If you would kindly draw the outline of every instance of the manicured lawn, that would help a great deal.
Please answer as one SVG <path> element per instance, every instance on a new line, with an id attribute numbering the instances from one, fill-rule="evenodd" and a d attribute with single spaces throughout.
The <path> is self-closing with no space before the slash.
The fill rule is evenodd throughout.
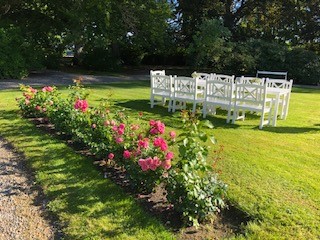
<path id="1" fill-rule="evenodd" d="M 229 186 L 229 198 L 231 202 L 250 215 L 254 220 L 245 227 L 246 238 L 255 239 L 320 239 L 320 112 L 319 108 L 320 96 L 320 89 L 294 88 L 291 99 L 287 121 L 279 120 L 277 127 L 266 127 L 262 130 L 258 130 L 258 117 L 249 114 L 244 122 L 240 121 L 235 125 L 225 124 L 226 112 L 220 112 L 214 117 L 208 117 L 216 127 L 210 131 L 224 148 L 223 159 L 220 163 L 223 179 Z M 0 91 L 0 134 L 14 143 L 17 148 L 23 151 L 37 171 L 37 179 L 44 187 L 45 191 L 51 199 L 50 207 L 68 226 L 65 232 L 73 239 L 99 239 L 103 237 L 123 239 L 171 239 L 172 235 L 137 206 L 134 201 L 108 180 L 97 177 L 97 172 L 90 162 L 76 154 L 62 142 L 44 134 L 27 121 L 18 117 L 14 98 L 21 95 L 18 91 Z M 145 117 L 164 120 L 166 125 L 179 131 L 180 120 L 179 113 L 168 113 L 166 108 L 158 106 L 151 110 L 148 104 L 149 94 L 148 82 L 133 82 L 96 86 L 91 86 L 92 91 L 88 103 L 97 104 L 111 94 L 110 102 L 117 108 L 128 108 L 132 115 L 140 111 L 145 112 Z"/>

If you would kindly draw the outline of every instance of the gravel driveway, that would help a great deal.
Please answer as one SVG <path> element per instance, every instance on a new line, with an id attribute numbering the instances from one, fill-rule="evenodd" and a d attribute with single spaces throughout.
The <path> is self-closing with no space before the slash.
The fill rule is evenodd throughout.
<path id="1" fill-rule="evenodd" d="M 141 80 L 149 80 L 150 78 L 148 74 L 130 75 L 106 76 L 101 76 L 89 75 L 66 73 L 65 72 L 46 70 L 46 71 L 35 73 L 30 74 L 27 78 L 21 80 L 15 79 L 6 79 L 4 80 L 0 79 L 0 89 L 11 89 L 18 88 L 19 84 L 23 84 L 33 86 L 40 86 L 53 85 L 57 86 L 62 85 L 70 85 L 74 84 L 72 80 L 80 76 L 83 77 L 83 84 L 103 84 L 107 83 L 114 82 Z"/>

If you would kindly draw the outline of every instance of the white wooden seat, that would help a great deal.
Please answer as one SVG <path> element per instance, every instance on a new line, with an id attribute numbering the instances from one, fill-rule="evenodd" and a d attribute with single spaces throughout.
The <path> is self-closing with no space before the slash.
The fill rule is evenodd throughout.
<path id="1" fill-rule="evenodd" d="M 265 71 L 257 70 L 256 75 L 256 77 L 271 77 L 277 79 L 287 80 L 287 72 L 273 71 Z"/>
<path id="2" fill-rule="evenodd" d="M 211 80 L 207 80 L 206 84 L 206 88 L 205 97 L 203 108 L 203 117 L 205 118 L 208 112 L 214 114 L 216 114 L 216 108 L 219 107 L 228 111 L 227 118 L 227 124 L 231 119 L 231 112 L 233 107 L 234 87 L 234 76 L 231 78 L 227 78 L 230 80 L 226 81 L 223 80 L 218 77 Z"/>
<path id="3" fill-rule="evenodd" d="M 253 77 L 249 77 L 241 76 L 241 77 L 237 79 L 237 82 L 244 84 L 251 84 L 260 85 L 264 85 L 265 81 L 265 78 Z"/>
<path id="4" fill-rule="evenodd" d="M 261 113 L 259 129 L 262 129 L 265 124 L 271 125 L 272 110 L 273 99 L 267 99 L 267 86 L 265 83 L 264 85 L 247 83 L 236 82 L 236 92 L 234 104 L 234 110 L 233 114 L 232 123 L 235 123 L 236 119 L 240 119 L 245 120 L 245 111 L 257 112 Z M 268 118 L 269 119 L 265 120 L 265 115 L 268 114 Z M 240 114 L 241 111 L 241 116 Z"/>
<path id="5" fill-rule="evenodd" d="M 212 74 L 212 79 L 217 80 L 215 81 L 226 82 L 230 83 L 235 81 L 235 76 L 233 75 L 216 74 L 215 74 Z"/>
<path id="6" fill-rule="evenodd" d="M 151 79 L 151 93 L 150 98 L 151 108 L 153 108 L 155 104 L 160 104 L 165 105 L 167 100 L 169 100 L 168 112 L 169 111 L 171 111 L 172 102 L 173 90 L 173 77 L 171 76 L 161 75 L 157 74 L 159 75 L 150 75 Z M 157 97 L 160 97 L 162 101 L 158 101 Z"/>
<path id="7" fill-rule="evenodd" d="M 278 79 L 271 79 L 267 78 L 266 81 L 267 89 L 267 93 L 270 95 L 275 95 L 275 114 L 274 118 L 276 119 L 278 112 L 278 108 L 280 107 L 281 108 L 280 117 L 282 119 L 286 119 L 288 112 L 290 97 L 292 88 L 293 80 L 287 81 L 288 80 Z"/>
<path id="8" fill-rule="evenodd" d="M 172 108 L 172 112 L 175 112 L 176 109 L 181 107 L 181 106 L 185 107 L 185 104 L 189 102 L 193 104 L 192 112 L 196 112 L 196 105 L 199 103 L 203 102 L 204 99 L 202 90 L 198 88 L 198 78 L 184 77 L 174 77 L 174 87 Z"/>

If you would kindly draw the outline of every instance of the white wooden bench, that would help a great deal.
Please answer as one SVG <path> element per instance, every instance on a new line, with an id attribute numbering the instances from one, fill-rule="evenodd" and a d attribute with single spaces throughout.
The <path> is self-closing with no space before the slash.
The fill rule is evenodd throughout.
<path id="1" fill-rule="evenodd" d="M 257 78 L 262 77 L 269 77 L 271 79 L 282 79 L 287 80 L 287 72 L 283 72 L 267 71 L 263 71 L 257 70 L 256 76 Z"/>

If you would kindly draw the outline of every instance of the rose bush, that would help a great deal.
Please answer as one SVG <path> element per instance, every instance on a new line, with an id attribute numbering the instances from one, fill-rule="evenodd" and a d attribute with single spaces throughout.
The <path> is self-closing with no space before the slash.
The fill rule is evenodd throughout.
<path id="1" fill-rule="evenodd" d="M 206 144 L 201 143 L 213 138 L 208 137 L 202 127 L 213 127 L 207 122 L 201 122 L 193 115 L 183 111 L 184 133 L 177 135 L 174 131 L 166 132 L 166 127 L 164 123 L 158 120 L 150 120 L 147 125 L 143 113 L 139 112 L 136 117 L 131 117 L 124 111 L 118 111 L 112 112 L 109 104 L 103 103 L 97 107 L 91 107 L 87 100 L 89 93 L 81 84 L 81 80 L 76 80 L 76 86 L 70 87 L 71 92 L 67 98 L 62 98 L 55 87 L 47 86 L 39 90 L 26 86 L 21 86 L 24 98 L 18 99 L 18 103 L 23 115 L 27 117 L 44 117 L 54 124 L 55 129 L 71 137 L 73 141 L 83 145 L 99 158 L 102 159 L 101 163 L 119 167 L 124 170 L 132 188 L 138 193 L 150 193 L 158 184 L 163 183 L 167 191 L 167 199 L 177 211 L 181 212 L 186 222 L 196 225 L 219 211 L 224 205 L 224 197 L 226 193 L 226 185 L 218 179 L 218 175 L 207 160 L 209 149 Z M 172 149 L 173 143 L 179 147 L 179 157 L 175 156 Z"/>

